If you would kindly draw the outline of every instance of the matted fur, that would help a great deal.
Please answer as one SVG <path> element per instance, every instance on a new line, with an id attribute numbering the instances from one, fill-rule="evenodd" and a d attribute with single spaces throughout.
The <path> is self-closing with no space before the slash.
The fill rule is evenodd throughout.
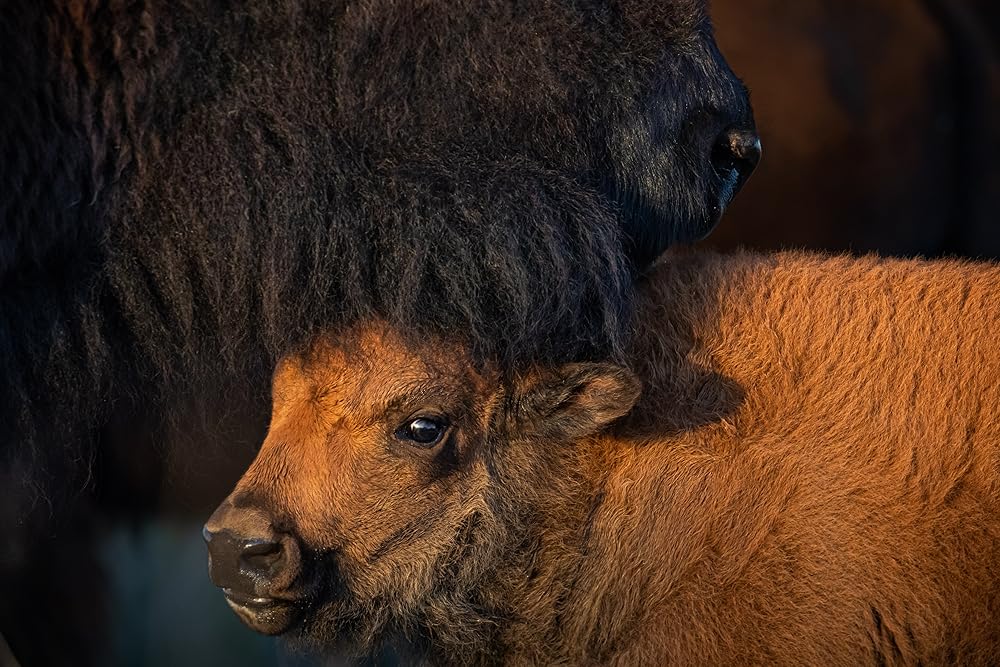
<path id="1" fill-rule="evenodd" d="M 440 339 L 413 346 L 378 322 L 349 335 L 347 348 L 327 337 L 307 355 L 287 359 L 275 377 L 273 426 L 259 456 L 230 498 L 232 506 L 266 508 L 275 526 L 294 532 L 313 561 L 281 595 L 297 594 L 308 606 L 300 637 L 322 647 L 349 646 L 365 653 L 388 641 L 434 664 L 786 664 L 790 665 L 993 664 L 1000 653 L 1000 443 L 1000 267 L 984 264 L 836 258 L 799 254 L 722 256 L 699 254 L 668 257 L 644 287 L 631 365 L 644 390 L 626 370 L 607 364 L 542 365 L 508 385 L 472 367 L 455 342 Z M 455 429 L 449 439 L 427 451 L 393 438 L 395 424 L 423 412 L 446 415 Z"/>
<path id="2" fill-rule="evenodd" d="M 449 2 L 286 0 L 231 3 L 220 0 L 13 0 L 0 17 L 0 190 L 0 372 L 4 454 L 39 441 L 54 462 L 82 456 L 74 445 L 118 403 L 153 413 L 183 397 L 188 403 L 230 384 L 254 386 L 273 360 L 315 330 L 376 313 L 413 334 L 462 329 L 475 350 L 511 360 L 595 355 L 619 348 L 628 318 L 633 271 L 670 241 L 704 234 L 716 212 L 720 178 L 709 162 L 714 140 L 726 126 L 751 124 L 746 94 L 717 51 L 702 0 L 579 2 L 574 0 Z"/>

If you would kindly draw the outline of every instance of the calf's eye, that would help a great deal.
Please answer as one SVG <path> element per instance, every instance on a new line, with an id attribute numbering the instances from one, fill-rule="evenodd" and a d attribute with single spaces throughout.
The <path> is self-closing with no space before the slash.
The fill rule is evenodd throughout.
<path id="1" fill-rule="evenodd" d="M 417 417 L 402 425 L 396 430 L 396 437 L 401 440 L 411 442 L 424 447 L 429 447 L 438 443 L 444 435 L 447 429 L 447 424 L 439 418 L 425 417 Z"/>

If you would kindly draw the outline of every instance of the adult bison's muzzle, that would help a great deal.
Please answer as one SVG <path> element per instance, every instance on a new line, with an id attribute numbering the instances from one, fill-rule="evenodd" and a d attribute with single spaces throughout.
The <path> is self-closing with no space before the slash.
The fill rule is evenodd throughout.
<path id="1" fill-rule="evenodd" d="M 621 206 L 626 222 L 625 228 L 630 245 L 628 253 L 638 267 L 647 267 L 666 248 L 676 243 L 692 243 L 703 239 L 717 226 L 726 210 L 755 170 L 762 156 L 762 144 L 751 120 L 729 126 L 717 133 L 701 128 L 696 115 L 678 135 L 677 143 L 685 148 L 679 150 L 674 142 L 662 142 L 668 149 L 657 158 L 657 148 L 651 148 L 653 140 L 631 138 L 620 143 L 642 146 L 647 156 L 628 160 L 628 164 L 646 163 L 623 176 L 613 185 L 612 196 Z"/>
<path id="2" fill-rule="evenodd" d="M 717 225 L 731 202 L 752 174 L 761 159 L 762 150 L 746 88 L 729 67 L 715 43 L 708 22 L 693 27 L 686 40 L 669 44 L 640 84 L 620 95 L 620 104 L 594 133 L 605 136 L 607 174 L 602 185 L 619 210 L 629 245 L 628 254 L 640 269 L 649 266 L 670 244 L 695 242 L 707 236 Z"/>
<path id="3" fill-rule="evenodd" d="M 295 537 L 275 529 L 270 518 L 256 509 L 236 507 L 227 499 L 214 513 L 203 528 L 203 535 L 208 546 L 210 578 L 222 590 L 229 605 L 248 626 L 261 633 L 272 635 L 280 634 L 291 628 L 302 614 L 303 596 L 295 591 L 302 569 L 301 547 Z"/>
<path id="4" fill-rule="evenodd" d="M 724 184 L 719 194 L 720 214 L 746 182 L 759 163 L 762 156 L 762 146 L 760 138 L 755 130 L 746 128 L 730 127 L 718 138 L 712 152 L 712 165 Z"/>

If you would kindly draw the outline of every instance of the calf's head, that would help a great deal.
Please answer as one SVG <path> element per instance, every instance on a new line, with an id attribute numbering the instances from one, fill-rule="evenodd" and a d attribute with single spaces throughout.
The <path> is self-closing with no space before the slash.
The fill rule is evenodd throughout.
<path id="1" fill-rule="evenodd" d="M 368 326 L 343 336 L 344 344 L 325 337 L 280 364 L 274 375 L 272 425 L 256 459 L 204 528 L 212 577 L 243 622 L 267 634 L 287 633 L 315 644 L 365 651 L 390 634 L 425 637 L 432 627 L 458 633 L 462 617 L 492 614 L 485 590 L 523 555 L 546 492 L 555 493 L 564 472 L 558 469 L 578 456 L 575 445 L 630 410 L 639 394 L 639 382 L 626 370 L 607 364 L 576 364 L 528 373 L 504 382 L 496 372 L 469 364 L 460 346 L 437 341 L 409 343 L 381 326 Z"/>

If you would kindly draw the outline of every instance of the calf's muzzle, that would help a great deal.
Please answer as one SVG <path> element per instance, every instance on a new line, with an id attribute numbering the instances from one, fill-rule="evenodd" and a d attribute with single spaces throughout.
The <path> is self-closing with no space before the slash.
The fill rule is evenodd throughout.
<path id="1" fill-rule="evenodd" d="M 208 547 L 210 576 L 213 582 L 222 589 L 228 603 L 244 622 L 255 630 L 267 634 L 279 634 L 290 628 L 298 618 L 302 606 L 294 588 L 302 569 L 301 547 L 294 536 L 277 530 L 270 516 L 258 508 L 237 506 L 228 498 L 213 514 L 204 526 L 203 535 Z"/>

